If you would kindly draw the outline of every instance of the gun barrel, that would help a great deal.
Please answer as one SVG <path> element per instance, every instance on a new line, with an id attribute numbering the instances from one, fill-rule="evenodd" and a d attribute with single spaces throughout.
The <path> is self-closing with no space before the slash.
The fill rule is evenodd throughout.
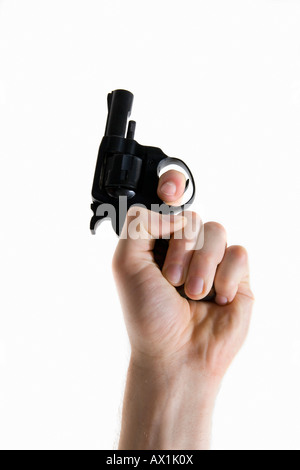
<path id="1" fill-rule="evenodd" d="M 127 125 L 127 121 L 131 113 L 134 95 L 130 92 L 125 90 L 116 90 L 108 94 L 108 116 L 106 126 L 105 135 L 108 136 L 113 135 L 123 137 L 125 137 L 125 134 Z"/>

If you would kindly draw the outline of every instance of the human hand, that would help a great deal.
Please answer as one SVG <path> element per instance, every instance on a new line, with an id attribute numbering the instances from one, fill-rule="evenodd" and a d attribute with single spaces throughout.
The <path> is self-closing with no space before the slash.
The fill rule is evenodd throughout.
<path id="1" fill-rule="evenodd" d="M 178 390 L 179 378 L 189 385 L 194 411 L 210 416 L 216 395 L 225 372 L 244 341 L 248 330 L 253 304 L 253 296 L 249 283 L 249 273 L 247 251 L 241 246 L 227 247 L 225 229 L 218 223 L 210 222 L 203 225 L 196 213 L 187 212 L 174 218 L 174 222 L 166 229 L 172 234 L 162 273 L 157 266 L 154 255 L 155 237 L 169 234 L 164 232 L 164 224 L 159 227 L 157 223 L 147 224 L 150 213 L 143 211 L 138 214 L 147 228 L 142 239 L 134 240 L 123 235 L 129 233 L 130 223 L 136 220 L 133 208 L 128 214 L 126 223 L 113 260 L 113 270 L 122 305 L 132 350 L 128 381 L 130 390 L 133 382 L 138 389 L 144 379 L 148 381 L 148 388 L 160 403 L 163 391 L 165 407 L 174 386 Z M 159 198 L 176 206 L 184 193 L 185 181 L 181 173 L 171 171 L 162 175 L 158 189 Z M 179 440 L 186 449 L 188 441 L 193 446 L 201 447 L 200 440 L 207 447 L 207 436 L 200 439 L 195 421 L 193 438 L 186 429 Z M 214 283 L 216 293 L 215 302 L 200 302 L 210 291 Z M 183 285 L 189 300 L 180 296 L 175 287 Z M 178 408 L 185 411 L 185 415 L 191 415 L 191 408 L 179 402 Z M 164 187 L 171 190 L 173 184 L 176 188 L 174 195 L 164 193 Z M 183 228 L 183 239 L 176 239 L 176 234 Z M 202 249 L 198 249 L 200 239 L 204 239 Z M 128 448 L 129 442 L 123 439 L 124 447 Z M 194 231 L 190 230 L 193 223 L 198 228 Z M 181 393 L 185 403 L 188 394 Z M 144 408 L 142 398 L 139 409 Z M 143 390 L 143 396 L 147 395 L 147 390 Z M 153 413 L 149 412 L 150 422 Z M 169 390 L 165 387 L 168 381 Z M 161 222 L 162 216 L 157 215 Z M 203 429 L 200 434 L 206 434 Z"/>

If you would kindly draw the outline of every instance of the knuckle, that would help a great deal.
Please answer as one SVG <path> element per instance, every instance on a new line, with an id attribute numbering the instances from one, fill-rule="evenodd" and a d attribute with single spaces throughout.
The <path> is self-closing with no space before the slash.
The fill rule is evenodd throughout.
<path id="1" fill-rule="evenodd" d="M 248 261 L 248 253 L 246 249 L 242 246 L 238 245 L 233 245 L 228 248 L 228 251 L 232 257 L 242 263 L 247 263 Z"/>
<path id="2" fill-rule="evenodd" d="M 225 228 L 224 227 L 224 226 L 217 222 L 209 222 L 205 224 L 205 229 L 206 229 L 217 234 L 218 236 L 223 238 L 226 242 L 227 238 L 227 233 Z"/>

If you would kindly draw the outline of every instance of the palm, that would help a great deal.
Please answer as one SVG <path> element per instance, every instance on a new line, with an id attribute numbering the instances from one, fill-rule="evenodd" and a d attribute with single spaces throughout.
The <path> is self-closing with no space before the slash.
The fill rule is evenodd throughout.
<path id="1" fill-rule="evenodd" d="M 126 315 L 132 346 L 148 357 L 168 357 L 183 353 L 184 357 L 188 353 L 191 359 L 201 363 L 201 367 L 213 370 L 217 374 L 221 374 L 227 367 L 245 339 L 249 322 L 252 300 L 247 281 L 241 284 L 239 291 L 234 301 L 229 306 L 219 306 L 213 302 L 203 302 L 187 300 L 180 296 L 176 290 L 162 275 L 156 264 L 149 262 L 136 276 L 131 285 L 135 286 L 132 305 L 128 305 L 129 309 Z M 137 299 L 142 299 L 138 303 Z"/>

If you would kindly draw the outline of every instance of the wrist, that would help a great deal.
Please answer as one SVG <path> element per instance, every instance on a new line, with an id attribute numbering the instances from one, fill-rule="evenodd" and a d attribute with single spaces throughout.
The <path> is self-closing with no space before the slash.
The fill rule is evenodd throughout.
<path id="1" fill-rule="evenodd" d="M 127 380 L 123 411 L 121 435 L 119 449 L 181 450 L 208 449 L 210 444 L 211 424 L 214 406 L 219 387 L 219 383 L 203 374 L 185 361 L 172 361 L 145 359 L 138 355 L 132 355 L 130 363 Z"/>

